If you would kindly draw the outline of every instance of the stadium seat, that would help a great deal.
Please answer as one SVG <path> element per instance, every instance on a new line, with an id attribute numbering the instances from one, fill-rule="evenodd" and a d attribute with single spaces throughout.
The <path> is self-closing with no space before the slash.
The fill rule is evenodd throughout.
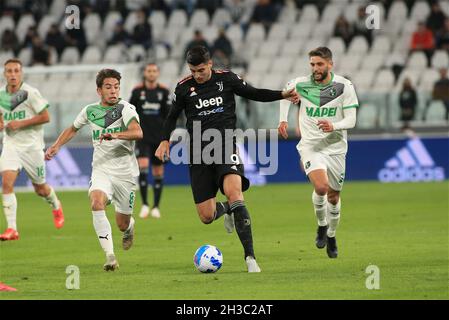
<path id="1" fill-rule="evenodd" d="M 81 63 L 84 64 L 97 64 L 101 62 L 102 57 L 102 53 L 100 49 L 98 47 L 94 46 L 89 46 L 85 51 L 82 58 Z"/>
<path id="2" fill-rule="evenodd" d="M 137 17 L 137 12 L 135 11 L 131 12 L 130 12 L 126 18 L 124 26 L 125 30 L 129 33 L 132 34 L 134 33 L 134 29 L 138 22 Z"/>
<path id="3" fill-rule="evenodd" d="M 147 53 L 145 49 L 142 45 L 136 44 L 134 44 L 127 50 L 126 51 L 129 57 L 129 61 L 132 62 L 142 62 L 146 60 L 147 54 Z"/>
<path id="4" fill-rule="evenodd" d="M 365 56 L 364 56 L 361 62 L 360 69 L 374 71 L 379 69 L 384 66 L 384 61 L 385 63 L 386 56 L 382 54 L 369 54 Z"/>
<path id="5" fill-rule="evenodd" d="M 66 48 L 65 48 L 61 56 L 61 64 L 66 65 L 74 65 L 78 63 L 80 59 L 80 54 L 77 48 L 75 47 L 68 47 Z"/>
<path id="6" fill-rule="evenodd" d="M 401 89 L 403 85 L 403 80 L 404 82 L 405 78 L 410 78 L 411 82 L 414 87 L 418 85 L 418 81 L 423 70 L 412 69 L 410 68 L 405 68 L 401 73 L 396 83 L 395 90 L 397 91 Z"/>
<path id="7" fill-rule="evenodd" d="M 358 10 L 362 3 L 358 2 L 351 2 L 349 5 L 345 6 L 344 13 L 345 18 L 351 23 L 355 21 L 357 18 Z"/>
<path id="8" fill-rule="evenodd" d="M 449 68 L 449 54 L 444 50 L 437 50 L 432 57 L 431 62 L 432 67 L 435 68 L 439 69 L 440 68 Z"/>
<path id="9" fill-rule="evenodd" d="M 435 84 L 435 82 L 439 80 L 440 79 L 440 75 L 438 71 L 434 69 L 429 68 L 424 71 L 420 76 L 419 83 L 418 87 L 420 91 L 431 93 Z"/>
<path id="10" fill-rule="evenodd" d="M 384 69 L 384 70 L 379 71 L 376 76 L 373 84 L 372 89 L 375 92 L 386 92 L 390 91 L 392 87 L 393 87 L 395 82 L 395 78 L 393 73 L 392 71 L 388 69 Z"/>
<path id="11" fill-rule="evenodd" d="M 378 36 L 374 38 L 370 51 L 370 53 L 375 54 L 381 54 L 385 55 L 388 54 L 391 50 L 391 44 L 390 40 L 388 36 Z"/>
<path id="12" fill-rule="evenodd" d="M 260 43 L 264 41 L 265 39 L 265 30 L 262 24 L 258 23 L 255 23 L 251 24 L 246 35 L 245 40 L 247 42 L 255 42 Z"/>
<path id="13" fill-rule="evenodd" d="M 184 28 L 187 24 L 187 16 L 185 11 L 180 9 L 175 9 L 171 14 L 169 19 L 167 28 L 178 28 L 176 29 Z"/>
<path id="14" fill-rule="evenodd" d="M 65 14 L 67 6 L 67 0 L 58 0 L 56 1 L 52 1 L 52 2 L 49 13 L 51 16 L 55 17 L 56 20 L 58 20 Z"/>
<path id="15" fill-rule="evenodd" d="M 245 79 L 249 84 L 255 87 L 260 87 L 260 83 L 264 75 L 262 75 L 258 73 L 252 73 L 254 74 L 248 73 Z"/>
<path id="16" fill-rule="evenodd" d="M 316 5 L 312 4 L 305 4 L 300 14 L 300 20 L 298 20 L 302 23 L 308 23 L 314 25 L 319 22 L 318 21 L 319 17 L 319 12 Z"/>
<path id="17" fill-rule="evenodd" d="M 124 58 L 123 51 L 124 49 L 122 45 L 115 45 L 113 46 L 109 46 L 106 51 L 103 60 L 104 63 L 113 64 L 122 63 L 126 61 L 125 56 Z"/>
<path id="18" fill-rule="evenodd" d="M 334 66 L 336 70 L 336 72 L 342 75 L 346 75 L 350 76 L 355 73 L 358 69 L 364 56 L 358 55 L 343 55 L 342 57 L 334 62 Z"/>
<path id="19" fill-rule="evenodd" d="M 191 17 L 190 23 L 189 24 L 191 28 L 203 30 L 204 29 L 208 26 L 209 22 L 209 16 L 206 10 L 202 9 L 199 9 L 195 10 Z"/>
<path id="20" fill-rule="evenodd" d="M 293 25 L 291 25 L 290 29 L 289 38 L 293 41 L 307 41 L 307 40 L 310 36 L 312 32 L 313 26 L 307 22 L 300 22 Z"/>
<path id="21" fill-rule="evenodd" d="M 289 29 L 287 25 L 278 23 L 276 23 L 271 26 L 270 31 L 269 31 L 267 40 L 270 41 L 285 41 L 288 37 Z"/>
<path id="22" fill-rule="evenodd" d="M 296 23 L 298 18 L 298 11 L 295 6 L 291 7 L 287 5 L 282 8 L 278 18 L 278 23 L 283 24 L 287 26 L 292 25 Z"/>
<path id="23" fill-rule="evenodd" d="M 169 56 L 168 50 L 167 50 L 166 46 L 159 44 L 158 44 L 154 46 L 155 58 L 157 62 L 167 59 Z"/>
<path id="24" fill-rule="evenodd" d="M 263 74 L 267 72 L 271 64 L 271 59 L 267 58 L 256 58 L 251 60 L 249 65 L 248 72 L 250 74 Z"/>
<path id="25" fill-rule="evenodd" d="M 204 29 L 203 34 L 203 35 L 207 42 L 213 45 L 214 41 L 217 39 L 218 35 L 218 27 L 214 25 L 211 25 Z"/>
<path id="26" fill-rule="evenodd" d="M 15 27 L 15 23 L 13 17 L 11 16 L 3 15 L 0 19 L 0 40 L 3 35 L 4 31 L 8 29 L 12 31 L 14 31 Z"/>
<path id="27" fill-rule="evenodd" d="M 92 13 L 87 16 L 86 17 L 83 22 L 83 29 L 84 27 L 87 42 L 89 45 L 96 44 L 98 45 L 99 40 L 103 37 L 100 37 L 101 33 L 101 26 L 102 24 L 101 19 L 99 15 L 95 13 Z"/>
<path id="28" fill-rule="evenodd" d="M 275 90 L 281 90 L 285 85 L 285 83 L 290 79 L 286 79 L 284 74 L 275 73 L 271 73 L 267 76 L 263 77 L 260 83 L 259 82 L 260 87 Z"/>
<path id="29" fill-rule="evenodd" d="M 31 64 L 32 60 L 32 49 L 30 48 L 24 47 L 20 52 L 18 57 L 21 61 L 24 66 L 28 66 Z M 3 63 L 3 61 L 0 61 L 0 63 Z"/>
<path id="30" fill-rule="evenodd" d="M 274 40 L 270 41 L 267 40 L 260 45 L 258 49 L 258 53 L 257 56 L 260 57 L 267 58 L 271 58 L 276 57 L 279 53 L 282 41 L 278 41 Z"/>
<path id="31" fill-rule="evenodd" d="M 26 34 L 29 28 L 36 25 L 36 23 L 34 17 L 30 14 L 25 14 L 27 15 L 22 15 L 15 28 L 15 32 L 20 43 L 21 43 L 25 40 Z"/>
<path id="32" fill-rule="evenodd" d="M 323 11 L 321 17 L 320 22 L 321 20 L 320 25 L 325 24 L 331 22 L 334 24 L 337 19 L 341 14 L 343 10 L 343 4 L 340 2 L 334 2 L 327 5 L 326 6 Z"/>
<path id="33" fill-rule="evenodd" d="M 430 7 L 427 1 L 421 0 L 417 0 L 414 4 L 411 10 L 410 17 L 412 20 L 417 21 L 425 21 L 430 13 Z"/>
<path id="34" fill-rule="evenodd" d="M 427 68 L 428 61 L 426 56 L 423 52 L 417 51 L 419 52 L 413 52 L 410 56 L 407 63 L 407 68 L 418 71 L 422 71 Z"/>
<path id="35" fill-rule="evenodd" d="M 333 38 L 330 38 L 328 44 L 327 42 L 327 46 L 333 53 L 342 55 L 343 54 L 345 53 L 346 49 L 346 47 L 344 41 L 339 37 L 332 37 Z"/>
<path id="36" fill-rule="evenodd" d="M 358 110 L 357 115 L 357 128 L 366 129 L 372 129 L 376 127 L 377 125 L 378 117 L 378 113 L 377 106 L 374 105 L 370 103 L 365 103 L 367 104 L 362 104 Z"/>
<path id="37" fill-rule="evenodd" d="M 368 43 L 365 37 L 361 36 L 356 36 L 351 42 L 348 48 L 347 54 L 350 55 L 364 55 L 367 53 L 368 49 Z"/>
<path id="38" fill-rule="evenodd" d="M 172 77 L 177 77 L 179 74 L 179 65 L 177 61 L 175 60 L 168 60 L 166 61 L 165 61 L 161 64 L 160 65 L 161 74 L 166 75 L 168 75 Z"/>
<path id="39" fill-rule="evenodd" d="M 166 16 L 164 11 L 160 10 L 156 10 L 152 12 L 150 18 L 149 16 L 148 21 L 152 26 L 154 28 L 159 28 L 164 29 L 167 22 Z"/>
<path id="40" fill-rule="evenodd" d="M 280 55 L 284 57 L 289 57 L 287 56 L 295 57 L 299 55 L 302 50 L 302 47 L 304 43 L 303 41 L 286 41 L 281 44 L 280 53 Z"/>
<path id="41" fill-rule="evenodd" d="M 375 76 L 375 71 L 373 70 L 362 70 L 358 72 L 353 76 L 352 81 L 356 89 L 356 91 L 362 92 L 366 92 L 370 90 Z"/>
<path id="42" fill-rule="evenodd" d="M 407 7 L 404 1 L 394 1 L 391 6 L 388 13 L 387 21 L 390 23 L 396 21 L 404 22 L 407 19 L 408 11 Z"/>
<path id="43" fill-rule="evenodd" d="M 111 39 L 113 35 L 113 32 L 115 25 L 123 20 L 122 16 L 120 12 L 114 11 L 110 11 L 112 12 L 108 12 L 103 25 L 103 32 L 102 32 L 105 37 L 107 41 Z"/>
<path id="44" fill-rule="evenodd" d="M 223 8 L 218 8 L 214 13 L 213 18 L 212 16 L 211 24 L 218 27 L 225 27 L 231 24 L 232 22 L 231 16 L 228 10 L 227 10 Z"/>
<path id="45" fill-rule="evenodd" d="M 298 57 L 297 57 L 293 67 L 293 73 L 295 74 L 295 78 L 301 76 L 305 76 L 311 74 L 311 71 L 309 63 L 309 59 L 308 55 L 303 55 Z"/>
<path id="46" fill-rule="evenodd" d="M 433 122 L 440 123 L 444 124 L 445 122 L 446 109 L 441 101 L 432 101 L 428 108 L 426 112 L 426 121 L 429 122 Z"/>
<path id="47" fill-rule="evenodd" d="M 45 40 L 48 32 L 52 24 L 56 24 L 57 22 L 58 21 L 54 17 L 50 15 L 46 15 L 40 20 L 37 31 L 38 31 L 38 35 L 39 35 L 41 39 Z"/>
<path id="48" fill-rule="evenodd" d="M 296 57 L 290 56 L 281 56 L 278 58 L 271 62 L 270 72 L 277 73 L 281 73 L 285 75 L 290 73 L 292 70 L 293 65 L 296 59 Z"/>
<path id="49" fill-rule="evenodd" d="M 309 51 L 321 46 L 325 45 L 326 41 L 325 38 L 311 38 L 305 43 L 302 49 L 302 53 L 303 55 L 307 55 L 309 52 Z"/>

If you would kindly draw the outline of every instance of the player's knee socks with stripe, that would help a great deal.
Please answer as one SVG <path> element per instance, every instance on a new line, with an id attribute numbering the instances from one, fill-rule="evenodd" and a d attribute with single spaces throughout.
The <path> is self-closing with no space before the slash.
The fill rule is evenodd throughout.
<path id="1" fill-rule="evenodd" d="M 7 221 L 8 227 L 17 231 L 16 219 L 17 211 L 17 201 L 16 196 L 13 192 L 12 194 L 3 194 L 2 196 L 4 213 Z"/>
<path id="2" fill-rule="evenodd" d="M 216 205 L 215 217 L 214 220 L 218 220 L 219 218 L 225 214 L 229 214 L 230 212 L 230 207 L 228 203 L 229 202 L 217 202 Z"/>
<path id="3" fill-rule="evenodd" d="M 155 177 L 154 178 L 153 187 L 154 199 L 154 203 L 153 207 L 159 207 L 159 205 L 162 193 L 163 185 L 163 176 L 157 176 Z"/>
<path id="4" fill-rule="evenodd" d="M 139 180 L 140 192 L 143 205 L 148 205 L 147 191 L 148 187 L 148 168 L 144 168 L 140 170 Z"/>
<path id="5" fill-rule="evenodd" d="M 324 226 L 328 225 L 328 221 L 326 220 L 327 208 L 327 197 L 326 195 L 322 196 L 319 195 L 314 191 L 312 195 L 312 200 L 314 207 L 315 213 L 318 221 L 318 225 L 320 226 Z"/>
<path id="6" fill-rule="evenodd" d="M 251 227 L 251 221 L 249 213 L 245 205 L 244 201 L 236 201 L 230 205 L 230 211 L 234 214 L 235 228 L 242 244 L 244 249 L 245 257 L 251 256 L 255 258 L 253 244 L 252 232 Z"/>
<path id="7" fill-rule="evenodd" d="M 100 211 L 92 211 L 93 217 L 93 225 L 102 248 L 107 255 L 114 254 L 113 244 L 112 237 L 112 231 L 110 223 L 108 219 L 104 210 Z"/>
<path id="8" fill-rule="evenodd" d="M 327 233 L 328 237 L 335 237 L 336 232 L 340 219 L 341 204 L 341 200 L 340 199 L 336 205 L 329 203 L 328 202 L 329 211 L 328 215 L 329 227 Z"/>
<path id="9" fill-rule="evenodd" d="M 50 189 L 50 194 L 46 197 L 44 197 L 47 203 L 48 203 L 51 205 L 52 209 L 57 210 L 59 209 L 60 205 L 59 201 L 55 192 L 53 188 L 51 186 Z"/>

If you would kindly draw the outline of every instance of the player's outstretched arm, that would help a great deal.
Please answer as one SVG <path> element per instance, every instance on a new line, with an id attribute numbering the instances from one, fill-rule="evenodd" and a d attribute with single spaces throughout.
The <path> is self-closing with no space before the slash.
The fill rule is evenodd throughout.
<path id="1" fill-rule="evenodd" d="M 48 110 L 44 110 L 44 111 L 37 115 L 29 119 L 23 120 L 15 120 L 11 121 L 7 124 L 6 129 L 14 131 L 17 130 L 26 128 L 32 126 L 44 124 L 49 122 L 50 120 L 50 116 Z"/>
<path id="2" fill-rule="evenodd" d="M 137 120 L 133 119 L 128 126 L 127 130 L 123 132 L 113 133 L 106 133 L 101 135 L 100 138 L 100 143 L 102 143 L 104 139 L 108 141 L 117 139 L 122 140 L 139 140 L 143 138 L 143 132 Z"/>
<path id="3" fill-rule="evenodd" d="M 58 138 L 54 144 L 46 150 L 45 156 L 45 160 L 49 161 L 50 160 L 58 153 L 60 148 L 72 139 L 76 134 L 78 130 L 73 126 L 71 126 L 63 131 Z"/>

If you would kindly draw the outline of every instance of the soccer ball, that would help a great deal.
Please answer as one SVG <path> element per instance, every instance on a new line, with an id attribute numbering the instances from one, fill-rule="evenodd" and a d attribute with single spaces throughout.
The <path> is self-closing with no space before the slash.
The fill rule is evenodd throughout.
<path id="1" fill-rule="evenodd" d="M 194 262 L 195 266 L 200 272 L 205 273 L 213 273 L 218 271 L 221 267 L 223 263 L 223 256 L 219 249 L 214 246 L 210 245 L 204 245 L 197 249 L 194 255 Z"/>

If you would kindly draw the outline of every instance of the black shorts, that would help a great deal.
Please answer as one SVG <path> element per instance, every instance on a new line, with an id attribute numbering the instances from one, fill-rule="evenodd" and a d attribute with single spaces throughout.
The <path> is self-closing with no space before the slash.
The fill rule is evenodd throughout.
<path id="1" fill-rule="evenodd" d="M 243 192 L 249 189 L 250 183 L 248 179 L 244 175 L 244 168 L 243 164 L 236 165 L 234 164 L 212 164 L 208 165 L 202 164 L 196 164 L 192 165 L 189 165 L 189 169 L 191 182 L 191 186 L 195 203 L 198 204 L 215 197 L 219 189 L 224 195 L 223 184 L 225 176 L 231 174 L 236 174 L 242 177 L 242 190 Z"/>
<path id="2" fill-rule="evenodd" d="M 152 165 L 157 165 L 155 166 L 163 165 L 164 163 L 154 155 L 156 151 L 159 146 L 159 144 L 151 143 L 146 142 L 142 140 L 140 140 L 136 142 L 136 147 L 135 154 L 137 158 L 149 158 L 151 162 Z"/>

